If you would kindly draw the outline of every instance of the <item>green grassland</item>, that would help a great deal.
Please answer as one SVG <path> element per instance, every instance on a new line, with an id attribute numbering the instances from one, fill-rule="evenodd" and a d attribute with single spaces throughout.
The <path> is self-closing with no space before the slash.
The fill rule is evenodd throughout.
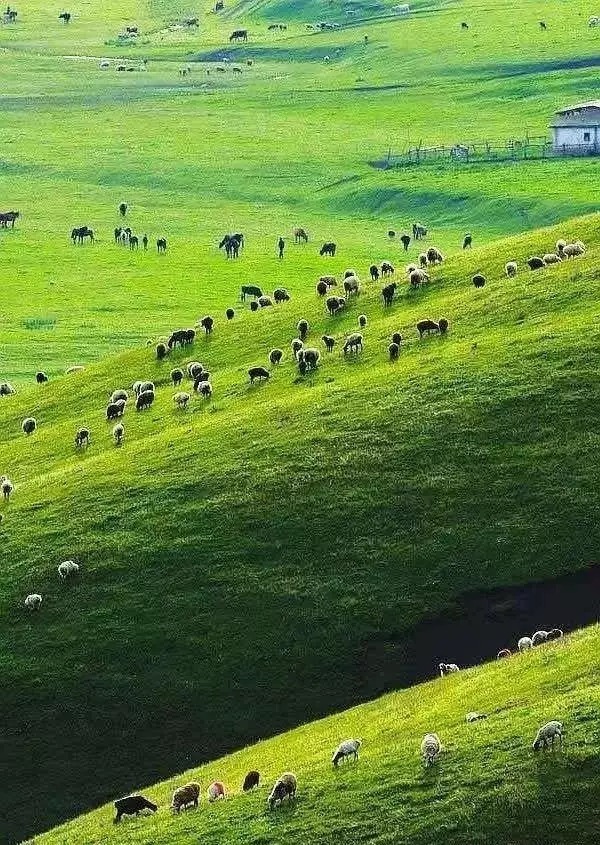
<path id="1" fill-rule="evenodd" d="M 180 3 L 72 5 L 73 23 L 58 25 L 59 3 L 30 3 L 15 26 L 0 26 L 0 188 L 1 206 L 23 212 L 15 230 L 0 231 L 0 377 L 16 384 L 18 395 L 0 401 L 0 470 L 16 483 L 12 501 L 1 506 L 0 655 L 3 683 L 0 753 L 11 775 L 3 790 L 1 834 L 13 842 L 132 788 L 403 684 L 403 673 L 384 683 L 359 658 L 374 636 L 385 640 L 446 609 L 467 590 L 548 578 L 597 560 L 598 255 L 597 162 L 588 160 L 377 171 L 368 162 L 423 138 L 428 143 L 544 134 L 555 107 L 594 97 L 598 31 L 585 26 L 594 4 L 569 9 L 561 3 L 424 5 L 402 20 L 375 6 L 349 18 L 339 4 L 232 4 L 223 16 Z M 394 308 L 383 310 L 377 285 L 369 285 L 343 316 L 330 320 L 313 290 L 319 274 L 355 267 L 365 279 L 370 262 L 389 258 L 401 268 L 408 259 L 386 235 L 421 219 L 449 258 L 425 290 L 410 293 L 403 281 Z M 340 339 L 368 314 L 364 353 L 357 361 L 326 355 L 317 374 L 301 380 L 287 351 L 299 317 L 309 318 L 314 345 L 325 330 Z M 109 392 L 143 377 L 157 381 L 157 400 L 150 413 L 125 415 L 126 443 L 115 450 L 103 413 Z M 172 406 L 169 368 L 195 357 L 213 373 L 214 399 L 178 414 Z M 558 236 L 584 239 L 589 248 L 585 258 L 509 281 L 503 277 L 504 261 L 551 249 Z M 159 364 L 146 343 L 207 314 L 217 319 L 214 335 Z M 169 240 L 167 255 L 131 253 L 111 243 L 119 201 L 130 202 L 129 226 Z M 254 315 L 238 302 L 239 285 L 287 286 L 292 302 Z M 287 356 L 268 384 L 249 388 L 246 371 L 274 346 L 284 347 Z M 227 262 L 216 246 L 225 231 L 244 231 L 248 242 L 238 262 Z M 450 334 L 419 342 L 413 324 L 424 316 L 449 318 Z M 59 584 L 55 566 L 71 556 L 83 566 L 78 583 Z M 73 248 L 68 232 L 84 223 L 96 229 L 97 244 Z M 45 595 L 42 613 L 25 617 L 21 601 L 32 589 Z M 396 329 L 407 338 L 399 361 L 390 365 L 385 348 Z M 344 22 L 340 31 L 310 34 L 305 23 L 323 18 Z M 92 446 L 75 454 L 72 437 L 80 424 L 92 428 Z M 99 70 L 100 57 L 130 61 L 136 73 Z M 118 44 L 117 33 L 134 22 L 141 27 L 140 44 Z M 250 30 L 248 45 L 229 48 L 228 34 L 240 25 Z M 168 29 L 169 23 L 198 12 L 198 30 Z M 329 238 L 339 244 L 336 260 L 319 259 L 318 246 Z M 244 70 L 240 77 L 214 70 L 224 55 Z M 26 440 L 19 424 L 32 413 L 40 431 Z M 488 274 L 488 286 L 475 292 L 469 278 L 478 269 Z M 457 256 L 466 229 L 476 237 L 472 253 Z M 310 230 L 309 245 L 291 243 L 296 224 Z M 278 235 L 289 238 L 283 263 L 275 256 Z M 86 363 L 86 372 L 66 378 L 65 367 Z M 48 385 L 33 384 L 36 369 L 48 371 Z M 267 32 L 268 22 L 286 21 L 284 33 Z M 226 324 L 223 310 L 232 304 L 238 316 Z"/>
<path id="2" fill-rule="evenodd" d="M 143 791 L 160 806 L 156 815 L 112 824 L 113 809 L 110 805 L 33 840 L 40 845 L 65 845 L 69 843 L 211 843 L 320 842 L 429 843 L 440 836 L 453 845 L 472 842 L 500 845 L 509 842 L 595 843 L 600 822 L 594 794 L 600 775 L 597 752 L 599 691 L 598 630 L 596 626 L 559 645 L 390 695 L 259 744 Z M 193 778 L 205 789 L 215 779 L 223 780 L 230 791 L 229 801 L 209 806 L 203 798 L 199 809 L 176 816 L 168 811 L 173 789 Z M 292 769 L 297 774 L 299 787 L 296 803 L 269 813 L 265 806 L 269 788 L 281 772 Z M 566 731 L 562 750 L 535 755 L 530 747 L 539 726 L 554 717 L 563 721 Z M 360 761 L 332 770 L 331 751 L 346 737 L 361 737 L 363 744 Z M 434 729 L 439 735 L 445 748 L 436 765 L 426 770 L 418 756 L 421 737 Z M 243 796 L 240 787 L 246 771 L 258 768 L 264 783 L 257 791 Z M 466 725 L 465 714 L 472 709 L 488 714 L 487 721 Z"/>

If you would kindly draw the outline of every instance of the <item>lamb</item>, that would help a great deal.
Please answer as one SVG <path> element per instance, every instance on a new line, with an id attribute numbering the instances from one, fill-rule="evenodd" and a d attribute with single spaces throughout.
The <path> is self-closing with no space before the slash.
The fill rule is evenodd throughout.
<path id="1" fill-rule="evenodd" d="M 397 284 L 394 282 L 383 287 L 381 292 L 385 306 L 389 306 L 392 304 L 394 295 L 397 287 Z"/>
<path id="2" fill-rule="evenodd" d="M 348 296 L 357 295 L 360 293 L 360 287 L 358 278 L 355 276 L 351 276 L 344 279 L 344 291 Z"/>
<path id="3" fill-rule="evenodd" d="M 532 648 L 533 642 L 531 638 L 527 636 L 522 636 L 518 641 L 517 646 L 520 653 L 524 652 Z"/>
<path id="4" fill-rule="evenodd" d="M 303 347 L 303 343 L 300 339 L 296 338 L 291 341 L 291 347 L 293 356 L 297 359 L 298 353 Z"/>
<path id="5" fill-rule="evenodd" d="M 434 321 L 430 319 L 425 319 L 418 322 L 416 326 L 421 340 L 425 333 L 430 334 L 431 332 L 436 333 L 440 333 L 440 328 L 439 324 Z"/>
<path id="6" fill-rule="evenodd" d="M 290 294 L 286 289 L 282 288 L 275 289 L 273 294 L 273 298 L 276 303 L 286 302 L 290 300 Z"/>
<path id="7" fill-rule="evenodd" d="M 516 261 L 510 261 L 505 264 L 505 273 L 508 278 L 516 277 L 518 270 L 518 265 Z"/>
<path id="8" fill-rule="evenodd" d="M 71 560 L 67 560 L 60 563 L 57 569 L 59 577 L 64 580 L 65 579 L 76 576 L 79 572 L 80 568 L 78 564 Z"/>
<path id="9" fill-rule="evenodd" d="M 35 418 L 29 417 L 23 420 L 21 427 L 24 434 L 28 436 L 34 433 L 37 427 L 37 423 Z"/>
<path id="10" fill-rule="evenodd" d="M 419 265 L 421 269 L 425 269 L 426 268 L 428 263 L 427 258 L 427 253 L 421 253 L 418 258 L 419 262 Z"/>
<path id="11" fill-rule="evenodd" d="M 545 750 L 549 747 L 553 747 L 557 737 L 560 745 L 562 745 L 563 729 L 563 724 L 558 721 L 554 720 L 547 723 L 540 728 L 533 743 L 533 750 L 537 751 L 541 749 Z"/>
<path id="12" fill-rule="evenodd" d="M 113 427 L 112 434 L 114 439 L 117 446 L 121 446 L 124 438 L 124 428 L 123 424 L 119 423 Z"/>
<path id="13" fill-rule="evenodd" d="M 363 345 L 363 338 L 362 334 L 358 333 L 353 333 L 347 337 L 343 346 L 343 351 L 344 355 L 345 355 L 351 352 L 356 354 L 360 351 L 362 351 Z"/>
<path id="14" fill-rule="evenodd" d="M 209 381 L 204 381 L 196 384 L 194 389 L 205 399 L 209 399 L 212 395 L 212 386 Z"/>
<path id="15" fill-rule="evenodd" d="M 161 342 L 156 345 L 156 356 L 157 360 L 164 360 L 168 354 L 169 351 L 167 347 L 164 343 Z"/>
<path id="16" fill-rule="evenodd" d="M 430 281 L 429 275 L 422 269 L 418 269 L 413 271 L 410 275 L 409 279 L 411 287 L 416 288 L 425 283 Z"/>
<path id="17" fill-rule="evenodd" d="M 326 348 L 327 352 L 331 353 L 332 352 L 336 342 L 334 337 L 329 336 L 325 335 L 321 338 Z"/>
<path id="18" fill-rule="evenodd" d="M 449 326 L 448 320 L 444 318 L 440 318 L 438 321 L 439 330 L 440 334 L 444 335 L 448 330 Z"/>
<path id="19" fill-rule="evenodd" d="M 540 269 L 545 266 L 544 262 L 542 258 L 538 256 L 534 256 L 527 259 L 527 263 L 529 267 L 532 271 Z"/>
<path id="20" fill-rule="evenodd" d="M 286 772 L 276 781 L 267 800 L 269 809 L 273 810 L 277 803 L 281 803 L 286 797 L 290 800 L 296 797 L 297 785 L 297 778 L 292 772 Z"/>
<path id="21" fill-rule="evenodd" d="M 255 770 L 250 770 L 246 775 L 243 783 L 242 788 L 244 792 L 250 791 L 255 788 L 259 786 L 260 780 L 260 776 L 259 772 Z"/>
<path id="22" fill-rule="evenodd" d="M 303 341 L 306 339 L 309 329 L 309 325 L 307 320 L 303 319 L 298 322 L 297 327 L 298 335 L 301 341 Z"/>
<path id="23" fill-rule="evenodd" d="M 214 319 L 209 315 L 203 317 L 199 324 L 205 331 L 205 335 L 212 333 L 214 325 Z"/>
<path id="24" fill-rule="evenodd" d="M 39 370 L 36 374 L 36 381 L 39 385 L 40 384 L 48 382 L 48 377 L 44 372 L 40 371 Z"/>
<path id="25" fill-rule="evenodd" d="M 252 367 L 248 370 L 248 374 L 250 379 L 250 384 L 253 384 L 256 379 L 260 381 L 264 379 L 267 380 L 270 378 L 270 372 L 263 367 L 259 366 L 254 366 L 256 367 Z"/>
<path id="26" fill-rule="evenodd" d="M 511 656 L 512 652 L 508 649 L 504 648 L 499 651 L 497 655 L 497 659 L 501 659 L 506 658 Z"/>
<path id="27" fill-rule="evenodd" d="M 443 262 L 444 258 L 441 252 L 437 248 L 432 246 L 427 251 L 427 260 L 428 264 L 434 266 Z"/>
<path id="28" fill-rule="evenodd" d="M 466 714 L 466 722 L 470 724 L 479 721 L 484 720 L 488 718 L 486 714 L 475 712 L 470 712 Z"/>
<path id="29" fill-rule="evenodd" d="M 183 370 L 179 368 L 175 368 L 171 371 L 170 376 L 173 386 L 177 387 L 180 386 L 184 376 Z"/>
<path id="30" fill-rule="evenodd" d="M 31 612 L 39 610 L 41 606 L 42 602 L 42 596 L 39 594 L 30 594 L 24 599 L 24 604 L 25 608 Z"/>
<path id="31" fill-rule="evenodd" d="M 458 665 L 453 663 L 451 664 L 444 663 L 440 663 L 439 668 L 441 677 L 445 677 L 448 674 L 459 672 L 460 670 Z"/>
<path id="32" fill-rule="evenodd" d="M 174 812 L 179 813 L 182 809 L 184 810 L 191 806 L 197 807 L 200 799 L 200 794 L 201 786 L 196 782 L 191 782 L 174 790 L 172 797 L 171 808 Z"/>
<path id="33" fill-rule="evenodd" d="M 235 312 L 233 308 L 228 308 L 226 311 L 226 318 L 228 321 L 233 319 L 235 315 Z"/>
<path id="34" fill-rule="evenodd" d="M 116 389 L 111 395 L 110 399 L 110 403 L 115 403 L 120 400 L 125 400 L 126 403 L 129 398 L 127 391 L 122 389 Z"/>
<path id="35" fill-rule="evenodd" d="M 185 409 L 190 401 L 190 394 L 186 392 L 177 392 L 173 397 L 173 402 L 178 408 Z"/>
<path id="36" fill-rule="evenodd" d="M 472 281 L 473 285 L 477 288 L 482 288 L 486 283 L 486 278 L 482 274 L 478 273 L 473 276 Z"/>
<path id="37" fill-rule="evenodd" d="M 136 410 L 139 411 L 148 409 L 152 405 L 154 401 L 155 395 L 153 391 L 142 391 L 136 400 Z"/>
<path id="38" fill-rule="evenodd" d="M 398 344 L 391 342 L 388 347 L 388 351 L 390 360 L 393 361 L 398 359 L 399 355 L 400 348 Z"/>
<path id="39" fill-rule="evenodd" d="M 561 263 L 562 259 L 558 254 L 554 253 L 547 253 L 542 256 L 543 261 L 546 266 L 554 264 Z"/>
<path id="40" fill-rule="evenodd" d="M 421 753 L 424 759 L 426 767 L 433 765 L 437 758 L 441 752 L 441 743 L 436 733 L 429 733 L 424 736 L 421 745 Z"/>
<path id="41" fill-rule="evenodd" d="M 367 323 L 367 316 L 363 314 L 364 315 L 359 315 L 358 319 L 359 327 L 363 329 L 366 327 Z"/>
<path id="42" fill-rule="evenodd" d="M 317 368 L 320 358 L 320 353 L 317 349 L 311 348 L 304 348 L 299 351 L 297 357 L 298 361 L 305 361 L 309 370 L 313 370 Z"/>
<path id="43" fill-rule="evenodd" d="M 334 768 L 338 767 L 340 762 L 341 762 L 352 757 L 356 762 L 359 757 L 359 750 L 363 740 L 351 739 L 341 742 L 333 754 L 332 761 Z"/>
<path id="44" fill-rule="evenodd" d="M 223 783 L 219 781 L 214 781 L 208 788 L 207 793 L 208 801 L 211 803 L 217 800 L 226 799 L 226 791 Z"/>
<path id="45" fill-rule="evenodd" d="M 533 634 L 532 639 L 532 646 L 536 646 L 541 644 L 547 641 L 548 636 L 548 632 L 543 630 L 538 630 Z"/>
<path id="46" fill-rule="evenodd" d="M 3 475 L 4 476 L 0 476 L 0 491 L 4 500 L 9 501 L 11 495 L 14 489 L 14 485 L 8 477 Z"/>
<path id="47" fill-rule="evenodd" d="M 151 802 L 142 795 L 132 795 L 116 800 L 114 803 L 116 815 L 113 823 L 119 823 L 123 815 L 134 815 L 138 816 L 141 811 L 147 809 L 155 813 L 158 808 L 157 805 Z"/>
<path id="48" fill-rule="evenodd" d="M 268 356 L 269 362 L 273 365 L 277 365 L 281 362 L 283 355 L 283 350 L 275 348 L 270 351 Z"/>
<path id="49" fill-rule="evenodd" d="M 78 449 L 84 446 L 89 446 L 90 440 L 90 434 L 89 429 L 85 428 L 81 428 L 76 432 L 75 439 L 75 445 Z"/>
<path id="50" fill-rule="evenodd" d="M 6 396 L 15 394 L 15 390 L 13 386 L 8 382 L 2 382 L 0 385 L 0 396 Z"/>

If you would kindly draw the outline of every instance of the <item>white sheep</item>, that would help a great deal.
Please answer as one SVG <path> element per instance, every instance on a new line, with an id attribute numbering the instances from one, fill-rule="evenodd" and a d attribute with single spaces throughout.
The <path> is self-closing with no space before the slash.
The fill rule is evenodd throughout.
<path id="1" fill-rule="evenodd" d="M 25 608 L 31 611 L 36 611 L 40 608 L 42 601 L 42 596 L 39 594 L 29 594 L 25 599 L 24 604 Z"/>
<path id="2" fill-rule="evenodd" d="M 533 634 L 532 639 L 532 645 L 535 646 L 539 645 L 545 642 L 548 638 L 548 632 L 543 630 L 538 630 Z"/>
<path id="3" fill-rule="evenodd" d="M 574 257 L 580 256 L 584 254 L 586 250 L 585 246 L 582 242 L 578 241 L 578 242 L 567 244 L 562 248 L 561 256 L 566 256 L 568 259 Z"/>
<path id="4" fill-rule="evenodd" d="M 527 636 L 522 636 L 518 641 L 517 645 L 519 652 L 524 652 L 532 648 L 533 642 L 531 638 Z"/>
<path id="5" fill-rule="evenodd" d="M 123 423 L 118 423 L 113 427 L 112 434 L 114 439 L 117 446 L 121 446 L 123 441 L 125 432 Z"/>
<path id="6" fill-rule="evenodd" d="M 561 255 L 563 250 L 567 243 L 564 239 L 558 239 L 555 245 L 555 250 L 558 255 Z"/>
<path id="7" fill-rule="evenodd" d="M 542 257 L 544 264 L 548 265 L 560 263 L 563 259 L 556 253 L 545 253 Z"/>
<path id="8" fill-rule="evenodd" d="M 516 261 L 510 261 L 505 264 L 505 273 L 508 278 L 516 277 L 518 270 L 518 265 Z"/>
<path id="9" fill-rule="evenodd" d="M 0 476 L 0 491 L 4 500 L 8 501 L 14 489 L 14 485 L 8 477 L 3 475 L 4 476 Z"/>
<path id="10" fill-rule="evenodd" d="M 190 401 L 190 394 L 186 392 L 177 392 L 173 397 L 173 401 L 178 408 L 185 409 Z"/>
<path id="11" fill-rule="evenodd" d="M 433 733 L 429 733 L 424 736 L 421 745 L 421 753 L 424 759 L 426 767 L 433 764 L 439 755 L 442 749 L 440 740 L 437 734 Z"/>
<path id="12" fill-rule="evenodd" d="M 452 663 L 453 664 L 441 663 L 440 662 L 439 667 L 441 678 L 448 674 L 456 673 L 456 672 L 460 671 L 459 665 Z"/>
<path id="13" fill-rule="evenodd" d="M 553 720 L 547 723 L 539 729 L 533 744 L 533 750 L 537 752 L 540 748 L 547 749 L 549 746 L 553 748 L 555 739 L 557 738 L 562 746 L 563 726 L 561 722 Z"/>
<path id="14" fill-rule="evenodd" d="M 74 576 L 78 574 L 80 568 L 78 564 L 71 560 L 67 560 L 59 564 L 58 569 L 58 574 L 61 579 L 65 579 Z"/>
<path id="15" fill-rule="evenodd" d="M 353 739 L 342 741 L 335 751 L 332 757 L 333 766 L 337 768 L 340 762 L 351 757 L 355 760 L 358 760 L 359 752 L 362 742 L 361 740 Z"/>

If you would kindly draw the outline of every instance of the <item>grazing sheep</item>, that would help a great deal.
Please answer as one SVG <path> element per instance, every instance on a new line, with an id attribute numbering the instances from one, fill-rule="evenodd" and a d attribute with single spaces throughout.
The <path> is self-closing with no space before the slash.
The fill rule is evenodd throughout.
<path id="1" fill-rule="evenodd" d="M 199 324 L 205 331 L 205 335 L 212 333 L 214 325 L 214 319 L 209 315 L 203 317 Z"/>
<path id="2" fill-rule="evenodd" d="M 402 335 L 398 332 L 394 332 L 391 338 L 391 342 L 396 344 L 399 346 L 401 346 L 403 340 Z"/>
<path id="3" fill-rule="evenodd" d="M 342 741 L 332 755 L 332 764 L 336 769 L 342 761 L 352 757 L 356 762 L 359 758 L 359 752 L 362 742 L 361 740 L 353 739 Z"/>
<path id="4" fill-rule="evenodd" d="M 298 362 L 298 369 L 301 376 L 305 376 L 309 369 L 309 367 L 308 363 L 304 359 L 300 359 Z"/>
<path id="5" fill-rule="evenodd" d="M 518 270 L 518 265 L 516 261 L 510 261 L 505 264 L 505 273 L 508 278 L 516 277 Z"/>
<path id="6" fill-rule="evenodd" d="M 357 295 L 360 293 L 360 286 L 358 278 L 355 276 L 351 276 L 344 279 L 344 291 L 348 296 Z"/>
<path id="7" fill-rule="evenodd" d="M 297 357 L 298 361 L 305 361 L 309 370 L 313 370 L 317 368 L 320 357 L 320 353 L 317 349 L 311 348 L 304 348 L 299 351 Z"/>
<path id="8" fill-rule="evenodd" d="M 534 256 L 527 259 L 527 263 L 529 267 L 532 271 L 540 269 L 545 266 L 544 262 L 542 258 L 538 256 Z"/>
<path id="9" fill-rule="evenodd" d="M 29 594 L 24 601 L 24 605 L 26 609 L 32 612 L 40 609 L 42 602 L 42 596 L 39 594 Z"/>
<path id="10" fill-rule="evenodd" d="M 114 803 L 116 815 L 113 823 L 119 823 L 123 815 L 134 815 L 138 816 L 141 811 L 147 809 L 155 813 L 158 808 L 157 805 L 151 802 L 142 795 L 132 795 L 116 800 Z"/>
<path id="11" fill-rule="evenodd" d="M 75 439 L 75 445 L 78 449 L 84 446 L 89 446 L 90 440 L 90 434 L 89 429 L 85 428 L 81 428 L 76 432 Z"/>
<path id="12" fill-rule="evenodd" d="M 23 420 L 21 427 L 24 434 L 28 436 L 35 432 L 37 425 L 35 418 L 29 417 Z"/>
<path id="13" fill-rule="evenodd" d="M 418 269 L 413 271 L 410 275 L 409 279 L 411 287 L 416 288 L 422 284 L 430 281 L 429 275 L 422 269 Z"/>
<path id="14" fill-rule="evenodd" d="M 149 381 L 144 381 L 146 382 L 141 382 L 138 392 L 138 396 L 145 392 L 155 392 L 155 386 L 153 382 Z"/>
<path id="15" fill-rule="evenodd" d="M 0 396 L 6 396 L 15 394 L 15 390 L 13 386 L 8 382 L 2 382 L 0 385 Z"/>
<path id="16" fill-rule="evenodd" d="M 123 441 L 125 432 L 123 424 L 119 423 L 113 427 L 112 434 L 114 439 L 117 446 L 121 446 Z"/>
<path id="17" fill-rule="evenodd" d="M 71 560 L 67 560 L 59 564 L 57 569 L 59 577 L 64 580 L 65 579 L 76 576 L 79 572 L 80 568 L 78 564 Z"/>
<path id="18" fill-rule="evenodd" d="M 177 392 L 173 397 L 173 402 L 178 408 L 185 409 L 190 401 L 190 394 L 186 392 Z"/>
<path id="19" fill-rule="evenodd" d="M 547 723 L 540 728 L 533 743 L 533 750 L 537 751 L 541 749 L 545 750 L 549 747 L 553 748 L 556 738 L 562 747 L 563 723 L 554 720 Z"/>
<path id="20" fill-rule="evenodd" d="M 36 373 L 36 381 L 39 385 L 40 384 L 48 382 L 48 377 L 44 372 L 40 371 Z"/>
<path id="21" fill-rule="evenodd" d="M 259 772 L 255 770 L 250 770 L 246 775 L 242 787 L 243 791 L 246 792 L 250 791 L 259 786 L 260 782 L 260 776 Z"/>
<path id="22" fill-rule="evenodd" d="M 543 261 L 546 266 L 554 264 L 561 263 L 562 259 L 558 254 L 554 253 L 547 253 L 542 256 Z"/>
<path id="23" fill-rule="evenodd" d="M 349 277 L 354 277 L 358 278 L 358 275 L 355 269 L 347 269 L 344 273 L 344 279 L 351 278 Z"/>
<path id="24" fill-rule="evenodd" d="M 183 370 L 179 368 L 175 368 L 171 371 L 170 376 L 173 386 L 178 387 L 181 383 L 183 379 L 184 375 Z"/>
<path id="25" fill-rule="evenodd" d="M 201 786 L 196 782 L 191 782 L 174 790 L 172 797 L 171 808 L 174 812 L 179 813 L 182 809 L 184 810 L 191 806 L 198 807 L 200 796 Z"/>
<path id="26" fill-rule="evenodd" d="M 426 767 L 433 765 L 437 758 L 441 752 L 441 743 L 436 733 L 429 733 L 424 736 L 421 745 L 421 751 Z"/>
<path id="27" fill-rule="evenodd" d="M 547 640 L 549 641 L 559 639 L 565 635 L 561 629 L 554 628 L 549 631 L 547 635 Z"/>
<path id="28" fill-rule="evenodd" d="M 360 328 L 363 329 L 366 327 L 367 323 L 367 316 L 363 314 L 364 315 L 359 315 L 358 319 L 358 323 Z"/>
<path id="29" fill-rule="evenodd" d="M 343 346 L 343 351 L 344 355 L 349 353 L 353 353 L 357 354 L 360 350 L 362 353 L 363 343 L 363 338 L 362 334 L 358 333 L 353 333 L 347 337 Z"/>
<path id="30" fill-rule="evenodd" d="M 291 340 L 291 347 L 293 356 L 297 359 L 298 353 L 303 347 L 303 341 L 298 338 Z"/>
<path id="31" fill-rule="evenodd" d="M 264 379 L 267 380 L 270 378 L 270 372 L 265 368 L 260 366 L 251 367 L 248 371 L 248 373 L 250 380 L 250 384 L 254 384 L 254 381 L 258 379 L 260 381 Z"/>
<path id="32" fill-rule="evenodd" d="M 231 320 L 235 317 L 235 312 L 233 308 L 228 308 L 226 311 L 226 318 L 227 320 Z"/>
<path id="33" fill-rule="evenodd" d="M 112 403 L 112 402 L 108 404 L 106 411 L 106 417 L 107 421 L 111 421 L 117 419 L 122 415 L 120 407 L 117 403 Z"/>
<path id="34" fill-rule="evenodd" d="M 330 275 L 326 275 L 320 277 L 319 281 L 324 283 L 328 288 L 337 286 L 337 281 L 336 277 Z"/>
<path id="35" fill-rule="evenodd" d="M 319 281 L 316 286 L 316 292 L 318 296 L 322 297 L 326 295 L 328 290 L 328 288 L 327 284 L 323 281 Z"/>
<path id="36" fill-rule="evenodd" d="M 399 356 L 400 346 L 396 343 L 389 343 L 388 349 L 389 357 L 391 361 L 397 360 Z"/>
<path id="37" fill-rule="evenodd" d="M 486 278 L 482 274 L 478 273 L 472 277 L 472 281 L 473 285 L 477 288 L 481 288 L 485 286 L 486 282 Z"/>
<path id="38" fill-rule="evenodd" d="M 157 344 L 156 349 L 156 356 L 157 360 L 164 360 L 168 354 L 168 347 L 162 342 Z"/>
<path id="39" fill-rule="evenodd" d="M 153 391 L 148 390 L 140 393 L 136 400 L 136 410 L 140 411 L 148 409 L 154 403 L 155 395 Z"/>
<path id="40" fill-rule="evenodd" d="M 270 307 L 274 304 L 271 298 L 267 296 L 263 296 L 258 299 L 258 304 L 260 308 Z"/>
<path id="41" fill-rule="evenodd" d="M 439 668 L 441 677 L 444 677 L 449 674 L 455 673 L 460 671 L 459 666 L 453 663 L 452 664 L 444 663 L 443 662 L 439 664 Z"/>
<path id="42" fill-rule="evenodd" d="M 137 397 L 138 396 L 140 391 L 140 387 L 142 383 L 141 381 L 135 381 L 132 386 L 132 390 L 133 394 Z"/>
<path id="43" fill-rule="evenodd" d="M 207 399 L 211 398 L 212 394 L 212 385 L 207 381 L 197 382 L 194 389 L 202 398 Z"/>
<path id="44" fill-rule="evenodd" d="M 306 338 L 309 330 L 309 325 L 307 320 L 303 319 L 298 322 L 297 327 L 298 335 L 303 342 Z"/>
<path id="45" fill-rule="evenodd" d="M 120 389 L 116 389 L 111 395 L 110 399 L 110 403 L 115 403 L 120 400 L 128 401 L 129 396 L 126 390 Z"/>
<path id="46" fill-rule="evenodd" d="M 418 259 L 420 268 L 424 270 L 427 266 L 428 262 L 427 257 L 427 253 L 420 253 Z"/>
<path id="47" fill-rule="evenodd" d="M 321 338 L 326 348 L 327 352 L 331 353 L 333 350 L 336 342 L 334 337 L 328 336 L 329 335 L 325 335 Z"/>
<path id="48" fill-rule="evenodd" d="M 562 255 L 564 248 L 567 244 L 567 242 L 562 239 L 558 239 L 555 245 L 555 250 L 558 255 Z"/>
<path id="49" fill-rule="evenodd" d="M 381 292 L 385 306 L 389 306 L 392 304 L 397 285 L 395 282 L 393 282 L 383 287 Z"/>
<path id="50" fill-rule="evenodd" d="M 499 651 L 497 655 L 497 659 L 501 659 L 505 658 L 510 657 L 512 653 L 510 649 L 508 649 L 504 648 Z"/>
<path id="51" fill-rule="evenodd" d="M 391 275 L 395 274 L 395 268 L 391 263 L 387 261 L 383 261 L 381 265 L 381 276 L 384 278 Z"/>
<path id="52" fill-rule="evenodd" d="M 11 495 L 14 489 L 14 485 L 8 477 L 3 475 L 4 476 L 0 476 L 0 491 L 4 500 L 9 501 Z"/>
<path id="53" fill-rule="evenodd" d="M 253 313 L 254 312 L 258 311 L 260 306 L 259 305 L 257 301 L 253 300 L 250 304 L 250 309 Z"/>
<path id="54" fill-rule="evenodd" d="M 532 639 L 527 636 L 522 636 L 518 641 L 517 646 L 520 653 L 524 652 L 532 648 L 533 644 Z"/>
<path id="55" fill-rule="evenodd" d="M 532 646 L 536 646 L 541 644 L 547 641 L 548 636 L 548 632 L 543 630 L 538 630 L 533 634 L 532 639 Z"/>
<path id="56" fill-rule="evenodd" d="M 286 289 L 282 288 L 276 288 L 273 293 L 273 297 L 274 301 L 278 304 L 282 302 L 286 302 L 290 300 L 290 294 Z"/>
<path id="57" fill-rule="evenodd" d="M 374 264 L 370 266 L 369 270 L 372 282 L 373 281 L 378 281 L 380 273 L 379 270 L 378 266 Z"/>
<path id="58" fill-rule="evenodd" d="M 561 257 L 566 256 L 568 260 L 569 258 L 580 256 L 584 254 L 586 250 L 585 246 L 582 242 L 578 241 L 578 242 L 566 244 L 560 253 Z"/>
<path id="59" fill-rule="evenodd" d="M 340 301 L 338 297 L 333 296 L 327 298 L 326 303 L 326 307 L 331 317 L 332 316 L 337 313 L 340 309 Z"/>
<path id="60" fill-rule="evenodd" d="M 428 264 L 434 266 L 443 262 L 444 258 L 441 252 L 437 248 L 432 246 L 427 251 L 427 260 Z"/>
<path id="61" fill-rule="evenodd" d="M 431 332 L 436 333 L 440 333 L 440 328 L 439 324 L 434 321 L 430 319 L 426 319 L 419 321 L 416 325 L 421 340 L 425 333 L 430 334 Z"/>
<path id="62" fill-rule="evenodd" d="M 226 799 L 226 791 L 223 783 L 219 781 L 214 781 L 208 788 L 207 793 L 208 801 L 211 803 L 217 800 Z"/>
<path id="63" fill-rule="evenodd" d="M 192 380 L 196 380 L 198 376 L 204 369 L 202 364 L 196 361 L 188 363 L 187 367 L 187 371 L 188 375 Z"/>
<path id="64" fill-rule="evenodd" d="M 285 772 L 275 783 L 267 800 L 269 809 L 273 810 L 277 803 L 281 803 L 286 797 L 290 800 L 296 797 L 297 785 L 297 778 L 292 772 Z"/>
<path id="65" fill-rule="evenodd" d="M 470 712 L 466 714 L 466 722 L 470 724 L 479 721 L 484 720 L 488 718 L 487 714 L 480 713 L 476 712 Z"/>
<path id="66" fill-rule="evenodd" d="M 269 353 L 268 357 L 269 361 L 272 365 L 277 365 L 281 362 L 283 355 L 283 351 L 280 349 L 272 349 Z"/>
<path id="67" fill-rule="evenodd" d="M 440 318 L 438 322 L 439 330 L 440 334 L 444 334 L 448 331 L 449 325 L 448 320 L 444 318 Z"/>

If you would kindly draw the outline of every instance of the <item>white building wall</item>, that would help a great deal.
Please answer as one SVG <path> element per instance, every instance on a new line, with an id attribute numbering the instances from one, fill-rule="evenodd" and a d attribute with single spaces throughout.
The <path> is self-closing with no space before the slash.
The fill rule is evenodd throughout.
<path id="1" fill-rule="evenodd" d="M 600 139 L 599 127 L 595 126 L 588 126 L 586 127 L 554 127 L 554 149 L 558 151 L 564 146 L 569 147 L 581 146 L 599 149 Z M 589 140 L 584 140 L 586 133 L 589 133 Z"/>

